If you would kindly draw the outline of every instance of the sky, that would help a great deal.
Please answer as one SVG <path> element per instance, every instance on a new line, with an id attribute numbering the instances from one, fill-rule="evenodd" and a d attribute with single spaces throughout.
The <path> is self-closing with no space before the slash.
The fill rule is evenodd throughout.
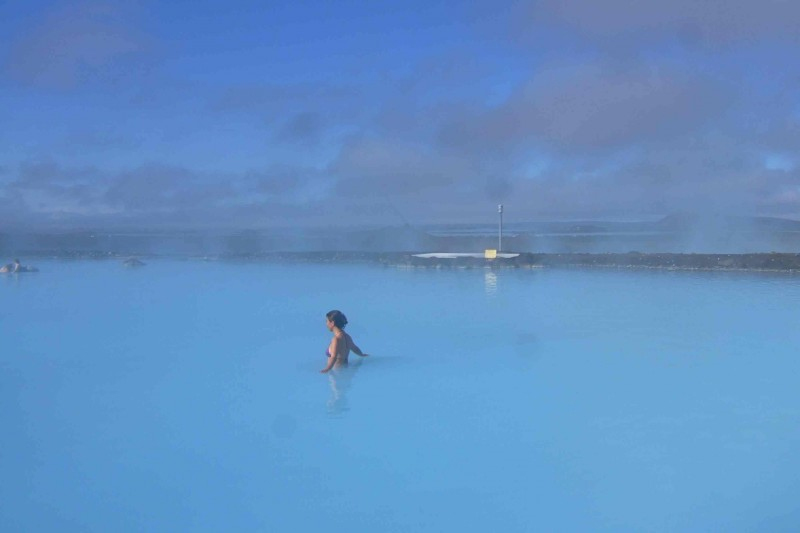
<path id="1" fill-rule="evenodd" d="M 800 218 L 800 2 L 778 0 L 638 0 L 440 1 L 180 1 L 70 2 L 4 0 L 0 12 L 0 229 L 141 228 L 245 229 L 493 222 L 500 202 L 509 221 L 558 220 L 645 220 L 682 212 Z"/>

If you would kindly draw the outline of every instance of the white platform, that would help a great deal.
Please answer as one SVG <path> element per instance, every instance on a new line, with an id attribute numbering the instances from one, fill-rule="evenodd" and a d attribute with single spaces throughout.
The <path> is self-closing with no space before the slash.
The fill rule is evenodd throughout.
<path id="1" fill-rule="evenodd" d="M 456 253 L 442 252 L 440 253 L 433 253 L 413 254 L 414 257 L 426 258 L 449 259 L 453 259 L 462 257 L 485 258 L 485 253 Z M 496 258 L 511 258 L 518 257 L 520 253 L 497 253 Z"/>

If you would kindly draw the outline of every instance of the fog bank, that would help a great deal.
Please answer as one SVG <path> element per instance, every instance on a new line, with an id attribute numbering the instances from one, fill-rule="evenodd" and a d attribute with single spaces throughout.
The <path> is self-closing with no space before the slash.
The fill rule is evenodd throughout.
<path id="1" fill-rule="evenodd" d="M 408 225 L 373 228 L 250 230 L 219 232 L 205 231 L 111 231 L 91 230 L 57 233 L 0 232 L 0 253 L 4 256 L 23 255 L 68 255 L 217 256 L 242 256 L 276 252 L 325 252 L 350 251 L 373 252 L 473 252 L 499 247 L 498 225 L 458 225 L 414 226 Z M 714 253 L 734 254 L 774 252 L 793 253 L 800 250 L 800 222 L 786 219 L 683 215 L 672 215 L 653 222 L 609 222 L 605 221 L 512 223 L 505 226 L 502 242 L 503 251 L 534 253 Z"/>

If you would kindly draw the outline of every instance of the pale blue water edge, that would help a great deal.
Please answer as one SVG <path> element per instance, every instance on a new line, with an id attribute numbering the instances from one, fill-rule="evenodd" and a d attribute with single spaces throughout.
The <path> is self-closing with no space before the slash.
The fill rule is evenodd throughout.
<path id="1" fill-rule="evenodd" d="M 368 265 L 274 265 L 157 260 L 133 271 L 113 262 L 39 262 L 40 274 L 0 277 L 0 399 L 3 433 L 0 443 L 0 527 L 1 531 L 537 531 L 789 531 L 800 526 L 800 387 L 799 275 L 602 270 L 405 270 Z M 372 356 L 336 376 L 319 375 L 329 338 L 323 314 L 334 307 L 347 312 L 352 336 Z"/>

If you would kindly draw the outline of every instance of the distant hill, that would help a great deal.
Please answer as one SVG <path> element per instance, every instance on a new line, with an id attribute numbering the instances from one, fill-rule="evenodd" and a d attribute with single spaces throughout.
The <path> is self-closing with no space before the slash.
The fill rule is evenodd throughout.
<path id="1" fill-rule="evenodd" d="M 800 231 L 800 221 L 771 217 L 754 217 L 719 215 L 710 215 L 691 213 L 680 213 L 666 216 L 655 224 L 659 229 L 673 231 L 701 231 L 705 229 L 716 231 L 720 230 L 741 231 Z"/>

